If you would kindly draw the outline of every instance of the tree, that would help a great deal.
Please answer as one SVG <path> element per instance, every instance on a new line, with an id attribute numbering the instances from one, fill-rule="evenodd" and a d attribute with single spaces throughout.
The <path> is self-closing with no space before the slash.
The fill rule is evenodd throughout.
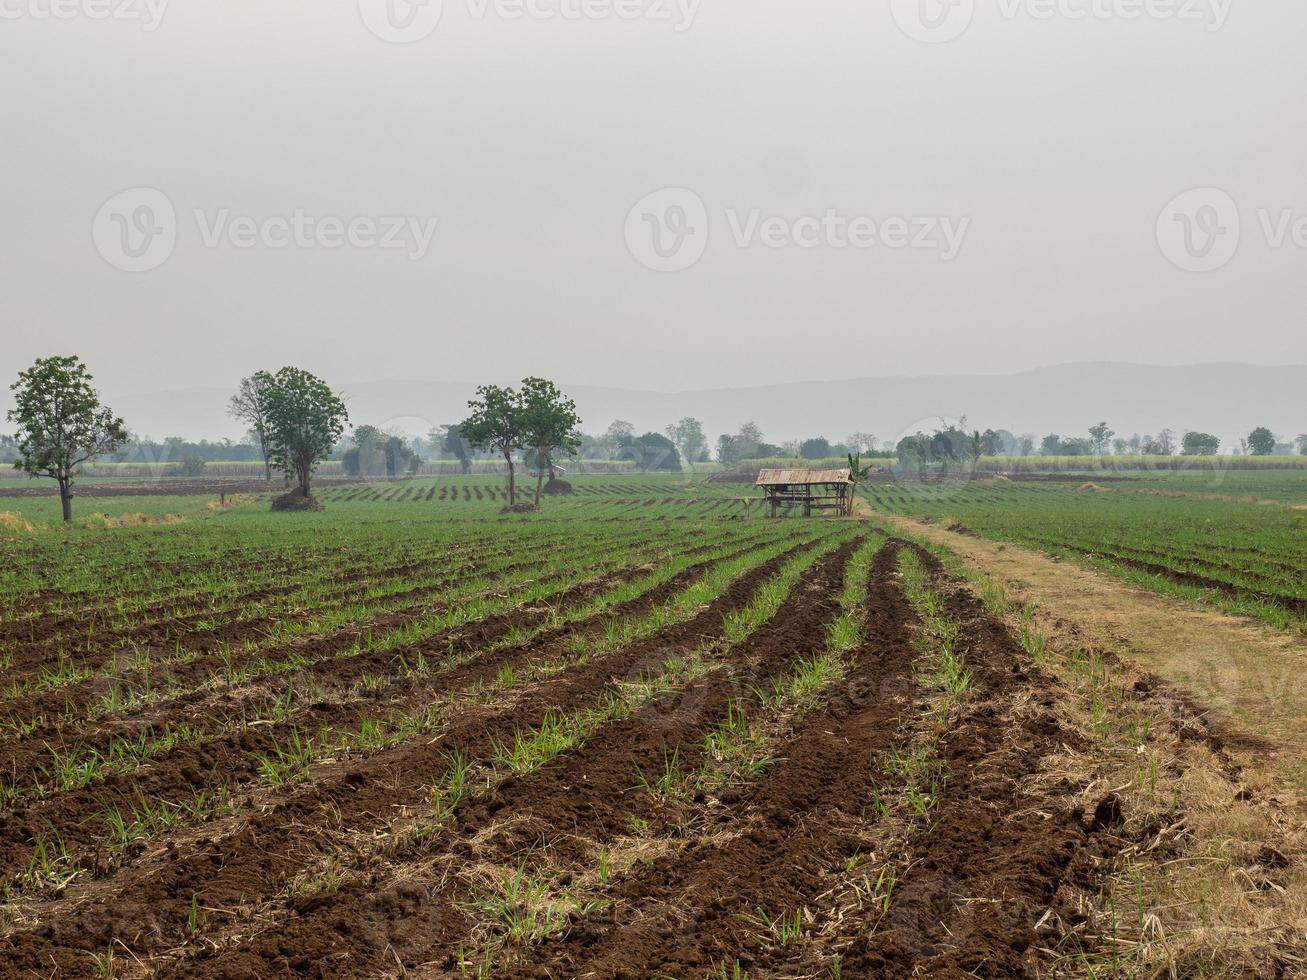
<path id="1" fill-rule="evenodd" d="M 663 435 L 651 432 L 636 438 L 628 438 L 622 448 L 623 458 L 632 459 L 642 472 L 682 472 L 682 467 L 677 448 L 671 440 Z"/>
<path id="2" fill-rule="evenodd" d="M 666 434 L 679 451 L 682 459 L 693 471 L 693 462 L 705 460 L 708 452 L 708 444 L 700 422 L 692 417 L 685 417 L 678 422 L 667 427 Z"/>
<path id="3" fill-rule="evenodd" d="M 508 468 L 509 486 L 509 507 L 516 506 L 516 487 L 513 454 L 525 447 L 519 395 L 514 389 L 492 385 L 484 385 L 477 388 L 477 398 L 468 402 L 471 413 L 468 418 L 459 424 L 461 434 L 473 447 L 497 453 L 503 457 Z"/>
<path id="4" fill-rule="evenodd" d="M 1093 444 L 1090 439 L 1080 438 L 1073 438 L 1071 439 L 1063 440 L 1060 447 L 1060 454 L 1067 456 L 1085 456 L 1093 454 L 1095 450 Z"/>
<path id="5" fill-rule="evenodd" d="M 173 472 L 181 477 L 194 478 L 202 476 L 207 466 L 207 461 L 203 458 L 188 454 L 181 457 L 172 468 Z"/>
<path id="6" fill-rule="evenodd" d="M 1258 427 L 1250 433 L 1247 440 L 1248 446 L 1253 455 L 1262 456 L 1268 456 L 1275 452 L 1276 440 L 1272 432 L 1264 427 Z"/>
<path id="7" fill-rule="evenodd" d="M 832 452 L 830 441 L 823 437 L 817 437 L 803 441 L 799 448 L 799 456 L 806 460 L 817 460 L 829 458 Z"/>
<path id="8" fill-rule="evenodd" d="M 238 392 L 232 396 L 229 402 L 228 415 L 245 424 L 264 461 L 266 480 L 272 482 L 272 463 L 270 455 L 268 434 L 267 397 L 273 381 L 272 375 L 265 371 L 259 371 L 240 381 Z"/>
<path id="9" fill-rule="evenodd" d="M 269 453 L 274 464 L 289 476 L 295 476 L 301 497 L 310 498 L 312 476 L 318 464 L 332 453 L 348 423 L 348 413 L 343 401 L 325 382 L 307 371 L 292 367 L 283 367 L 274 375 L 265 399 Z"/>
<path id="10" fill-rule="evenodd" d="M 605 459 L 615 459 L 624 441 L 634 438 L 635 432 L 635 427 L 627 421 L 618 419 L 613 421 L 602 435 L 595 441 L 597 449 Z"/>
<path id="11" fill-rule="evenodd" d="M 871 433 L 865 432 L 855 432 L 847 437 L 846 444 L 855 456 L 865 453 L 875 451 L 878 443 L 877 437 Z"/>
<path id="12" fill-rule="evenodd" d="M 390 435 L 386 439 L 382 449 L 383 464 L 388 477 L 392 478 L 402 475 L 415 475 L 423 462 L 418 454 L 400 436 Z"/>
<path id="13" fill-rule="evenodd" d="M 930 437 L 919 430 L 916 434 L 902 438 L 895 446 L 895 454 L 899 462 L 905 465 L 913 465 L 920 468 L 931 459 Z"/>
<path id="14" fill-rule="evenodd" d="M 1185 433 L 1182 439 L 1182 455 L 1191 456 L 1205 456 L 1216 455 L 1220 449 L 1220 438 L 1211 434 L 1191 431 Z"/>
<path id="15" fill-rule="evenodd" d="M 741 426 L 736 436 L 738 459 L 756 458 L 760 455 L 766 455 L 761 453 L 764 439 L 762 431 L 754 422 L 748 422 Z"/>
<path id="16" fill-rule="evenodd" d="M 1061 454 L 1062 441 L 1060 436 L 1053 434 L 1049 434 L 1043 438 L 1040 444 L 1040 449 L 1041 455 L 1048 456 L 1056 456 Z"/>
<path id="17" fill-rule="evenodd" d="M 1009 430 L 999 430 L 987 429 L 981 436 L 981 455 L 995 457 L 1013 455 L 1019 447 L 1019 440 Z"/>
<path id="18" fill-rule="evenodd" d="M 128 435 L 122 420 L 101 404 L 85 365 L 75 356 L 53 356 L 39 359 L 11 385 L 16 405 L 7 414 L 8 420 L 19 427 L 16 434 L 17 456 L 14 466 L 32 476 L 46 476 L 58 482 L 64 521 L 72 520 L 72 489 L 76 467 L 94 457 L 111 452 L 127 441 Z"/>
<path id="19" fill-rule="evenodd" d="M 930 439 L 929 448 L 929 458 L 935 461 L 949 461 L 959 458 L 958 448 L 950 432 L 942 429 L 936 431 Z"/>
<path id="20" fill-rule="evenodd" d="M 1089 428 L 1090 439 L 1093 452 L 1098 455 L 1106 454 L 1110 442 L 1115 433 L 1106 422 L 1101 422 Z"/>
<path id="21" fill-rule="evenodd" d="M 1307 456 L 1307 434 L 1302 434 L 1297 437 L 1295 441 L 1295 446 L 1299 455 Z"/>
<path id="22" fill-rule="evenodd" d="M 443 435 L 438 436 L 436 430 L 432 431 L 431 440 L 433 444 L 438 442 L 444 454 L 451 456 L 459 462 L 462 471 L 465 475 L 470 472 L 472 467 L 472 448 L 469 442 L 462 435 L 460 426 L 456 424 L 450 424 L 443 427 Z"/>
<path id="23" fill-rule="evenodd" d="M 347 474 L 353 476 L 367 476 L 380 475 L 385 469 L 385 450 L 388 436 L 377 427 L 370 425 L 360 425 L 355 427 L 353 435 L 354 446 L 343 455 L 343 465 Z"/>
<path id="24" fill-rule="evenodd" d="M 519 398 L 519 422 L 522 432 L 522 444 L 535 450 L 538 464 L 537 481 L 534 504 L 539 509 L 544 472 L 547 468 L 551 481 L 555 478 L 554 457 L 559 452 L 574 454 L 581 442 L 577 429 L 581 423 L 574 400 L 565 398 L 553 382 L 538 377 L 529 377 L 523 380 Z"/>
<path id="25" fill-rule="evenodd" d="M 740 458 L 736 437 L 728 434 L 723 434 L 718 437 L 717 448 L 717 458 L 720 463 L 727 465 L 737 462 Z"/>
<path id="26" fill-rule="evenodd" d="M 1171 429 L 1163 429 L 1156 438 L 1146 435 L 1142 441 L 1141 450 L 1145 455 L 1173 455 L 1176 447 L 1174 433 Z"/>

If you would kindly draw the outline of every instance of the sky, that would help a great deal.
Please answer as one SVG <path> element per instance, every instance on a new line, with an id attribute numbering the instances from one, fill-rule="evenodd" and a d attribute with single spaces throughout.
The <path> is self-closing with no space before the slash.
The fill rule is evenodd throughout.
<path id="1" fill-rule="evenodd" d="M 1294 0 L 600 0 L 261 0 L 0 0 L 0 125 L 5 135 L 0 185 L 0 373 L 7 378 L 41 354 L 79 353 L 108 394 L 228 385 L 254 370 L 296 363 L 340 384 L 392 379 L 507 380 L 538 373 L 565 382 L 663 391 L 886 375 L 996 374 L 1076 361 L 1307 363 L 1307 191 L 1306 62 L 1307 4 Z"/>

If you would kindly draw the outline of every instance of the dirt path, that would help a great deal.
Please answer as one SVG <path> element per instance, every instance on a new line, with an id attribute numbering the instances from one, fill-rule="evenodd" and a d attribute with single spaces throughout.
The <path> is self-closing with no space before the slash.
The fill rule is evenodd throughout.
<path id="1" fill-rule="evenodd" d="M 1212 718 L 1272 741 L 1269 760 L 1263 744 L 1258 763 L 1290 781 L 1300 792 L 1307 791 L 1307 639 L 1140 589 L 1093 570 L 1022 547 L 950 531 L 931 523 L 893 515 L 880 515 L 892 526 L 948 548 L 1004 585 L 1011 604 L 1033 603 L 1058 621 L 1058 629 L 1080 635 L 1082 641 L 1131 660 L 1163 680 L 1186 689 L 1211 710 Z"/>

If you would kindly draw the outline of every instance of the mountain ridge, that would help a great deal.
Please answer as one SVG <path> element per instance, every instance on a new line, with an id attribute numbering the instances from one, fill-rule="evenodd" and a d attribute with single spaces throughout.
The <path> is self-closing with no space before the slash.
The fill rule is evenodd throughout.
<path id="1" fill-rule="evenodd" d="M 822 434 L 836 441 L 855 431 L 871 432 L 884 441 L 966 415 L 971 427 L 1077 436 L 1104 419 L 1121 435 L 1194 429 L 1217 434 L 1229 448 L 1256 426 L 1265 425 L 1286 441 L 1307 430 L 1307 365 L 1266 366 L 1230 363 L 1161 366 L 1102 361 L 1064 364 L 999 375 L 952 375 L 886 376 L 677 391 L 653 391 L 609 385 L 560 384 L 577 402 L 586 432 L 601 433 L 614 418 L 626 419 L 642 431 L 657 430 L 686 415 L 700 418 L 710 439 L 754 420 L 772 443 Z M 416 379 L 341 384 L 353 422 L 398 427 L 413 434 L 462 418 L 475 383 Z M 158 438 L 177 435 L 190 439 L 240 437 L 240 427 L 225 415 L 231 388 L 193 387 L 135 395 L 105 395 L 133 432 Z"/>

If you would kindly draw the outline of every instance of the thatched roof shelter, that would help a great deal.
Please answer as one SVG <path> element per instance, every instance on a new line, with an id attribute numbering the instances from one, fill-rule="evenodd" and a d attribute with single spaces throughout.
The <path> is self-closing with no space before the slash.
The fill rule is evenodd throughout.
<path id="1" fill-rule="evenodd" d="M 850 468 L 838 469 L 764 469 L 760 471 L 755 485 L 763 489 L 764 498 L 770 506 L 772 516 L 776 516 L 780 507 L 802 504 L 805 516 L 811 516 L 814 509 L 833 509 L 845 514 L 851 512 L 853 485 Z"/>

